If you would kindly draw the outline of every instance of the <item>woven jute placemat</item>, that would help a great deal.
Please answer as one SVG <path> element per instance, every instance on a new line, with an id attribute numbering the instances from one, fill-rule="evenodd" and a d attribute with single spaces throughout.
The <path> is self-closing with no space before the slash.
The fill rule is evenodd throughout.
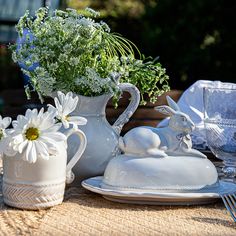
<path id="1" fill-rule="evenodd" d="M 47 210 L 35 211 L 25 211 L 12 208 L 5 206 L 2 199 L 2 195 L 0 190 L 0 235 L 38 235 L 42 236 L 47 235 L 65 235 L 69 236 L 78 235 L 173 235 L 232 235 L 236 236 L 236 226 L 226 211 L 223 205 L 220 201 L 214 204 L 203 206 L 180 207 L 160 206 L 129 205 L 110 202 L 104 199 L 99 195 L 91 193 L 81 188 L 71 187 L 66 190 L 65 200 L 62 204 Z"/>

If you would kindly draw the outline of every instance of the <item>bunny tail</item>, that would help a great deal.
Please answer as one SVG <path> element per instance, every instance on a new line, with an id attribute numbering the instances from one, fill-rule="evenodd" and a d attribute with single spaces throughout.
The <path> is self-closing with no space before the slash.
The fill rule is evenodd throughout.
<path id="1" fill-rule="evenodd" d="M 154 157 L 161 158 L 169 156 L 163 151 L 159 149 L 155 148 L 147 150 L 147 154 L 148 154 Z"/>

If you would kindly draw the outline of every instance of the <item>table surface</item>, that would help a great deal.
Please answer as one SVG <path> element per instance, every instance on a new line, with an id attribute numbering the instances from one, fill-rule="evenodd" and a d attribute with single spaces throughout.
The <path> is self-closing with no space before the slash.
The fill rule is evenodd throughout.
<path id="1" fill-rule="evenodd" d="M 81 188 L 71 187 L 66 189 L 65 199 L 63 204 L 54 207 L 47 210 L 33 211 L 27 211 L 11 208 L 4 205 L 1 190 L 0 191 L 0 235 L 58 235 L 118 235 L 207 235 L 236 235 L 236 227 L 220 200 L 213 204 L 202 206 L 163 206 L 131 205 L 110 202 L 104 199 L 99 195 L 90 192 Z M 0 185 L 2 177 L 0 175 Z"/>

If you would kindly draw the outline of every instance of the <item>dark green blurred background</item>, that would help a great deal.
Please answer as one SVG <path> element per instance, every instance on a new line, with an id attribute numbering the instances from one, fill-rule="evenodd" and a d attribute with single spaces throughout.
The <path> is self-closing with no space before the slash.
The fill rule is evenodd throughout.
<path id="1" fill-rule="evenodd" d="M 89 6 L 97 10 L 101 11 L 101 18 L 109 24 L 114 32 L 118 32 L 133 41 L 146 56 L 158 57 L 164 68 L 165 66 L 170 77 L 170 84 L 172 89 L 179 89 L 183 90 L 197 80 L 201 79 L 227 81 L 228 82 L 236 82 L 236 75 L 235 71 L 236 67 L 235 59 L 236 49 L 236 28 L 235 26 L 236 0 L 145 0 L 80 0 L 56 1 L 42 1 L 42 4 L 49 4 L 55 8 L 64 8 L 67 6 L 79 9 Z M 10 57 L 5 46 L 8 42 L 2 40 L 2 45 L 0 49 L 0 89 L 10 88 L 14 88 L 23 86 L 23 80 L 18 68 L 12 65 Z M 7 41 L 14 41 L 14 35 Z M 7 1 L 0 1 L 1 6 Z M 32 14 L 35 11 L 31 5 Z"/>

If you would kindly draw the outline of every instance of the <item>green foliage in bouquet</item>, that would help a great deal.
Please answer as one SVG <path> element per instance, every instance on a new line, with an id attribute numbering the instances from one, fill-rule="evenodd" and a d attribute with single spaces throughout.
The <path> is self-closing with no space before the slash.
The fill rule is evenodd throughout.
<path id="1" fill-rule="evenodd" d="M 35 19 L 29 16 L 28 11 L 20 19 L 16 27 L 19 36 L 23 38 L 23 32 L 27 30 L 25 42 L 20 47 L 15 44 L 11 46 L 13 52 L 12 57 L 15 62 L 23 62 L 28 67 L 38 63 L 36 69 L 30 71 L 22 69 L 24 73 L 30 77 L 30 82 L 34 90 L 38 92 L 39 96 L 43 101 L 43 96 L 49 96 L 55 91 L 59 90 L 65 92 L 71 91 L 78 94 L 86 96 L 96 96 L 108 93 L 113 93 L 115 98 L 119 97 L 120 91 L 118 86 L 119 82 L 128 82 L 137 86 L 141 92 L 142 98 L 142 103 L 145 104 L 144 94 L 148 94 L 151 101 L 155 103 L 157 96 L 170 89 L 168 83 L 168 77 L 165 72 L 160 63 L 153 61 L 144 61 L 137 47 L 132 42 L 116 33 L 111 33 L 108 25 L 102 21 L 99 22 L 94 20 L 99 13 L 91 9 L 86 9 L 87 14 L 78 14 L 76 10 L 72 9 L 66 9 L 65 11 L 57 10 L 50 16 L 47 8 L 40 8 L 36 13 Z M 138 54 L 142 59 L 136 59 L 134 54 Z M 25 90 L 29 92 L 29 86 Z"/>

